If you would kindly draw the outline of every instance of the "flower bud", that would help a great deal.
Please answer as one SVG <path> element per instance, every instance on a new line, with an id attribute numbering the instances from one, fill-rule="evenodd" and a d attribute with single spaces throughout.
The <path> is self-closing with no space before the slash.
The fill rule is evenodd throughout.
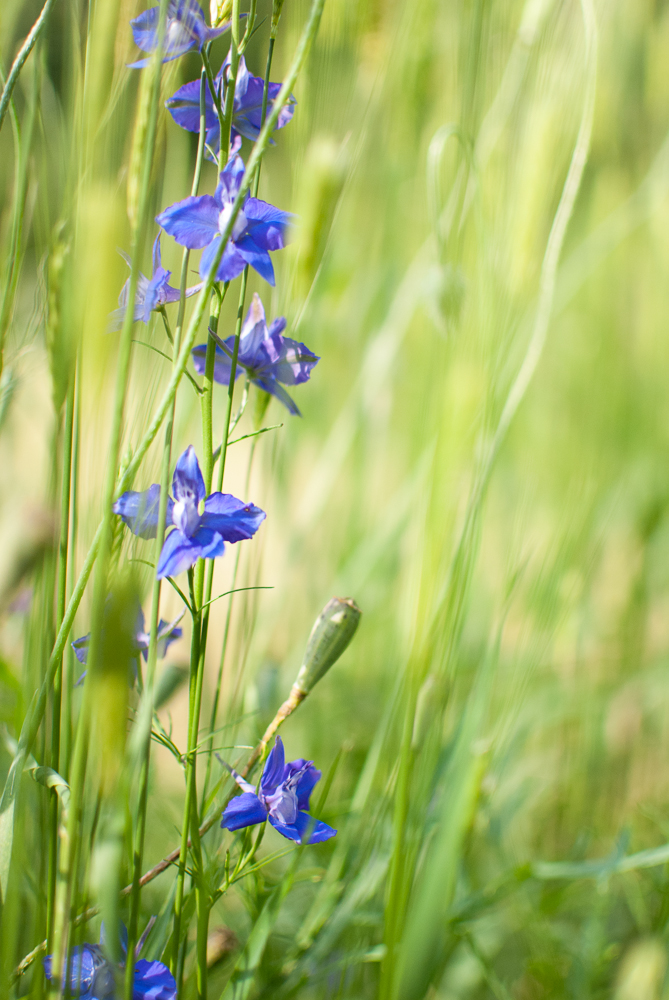
<path id="1" fill-rule="evenodd" d="M 278 27 L 284 1 L 285 0 L 273 0 L 272 13 L 271 17 L 270 38 L 275 39 L 277 35 Z"/>
<path id="2" fill-rule="evenodd" d="M 210 15 L 212 27 L 217 27 L 224 21 L 229 20 L 232 10 L 232 0 L 210 0 Z"/>
<path id="3" fill-rule="evenodd" d="M 294 685 L 305 695 L 309 693 L 315 685 L 341 656 L 351 642 L 359 623 L 361 612 L 352 599 L 332 598 L 327 604 L 315 622 L 307 644 L 302 666 Z"/>

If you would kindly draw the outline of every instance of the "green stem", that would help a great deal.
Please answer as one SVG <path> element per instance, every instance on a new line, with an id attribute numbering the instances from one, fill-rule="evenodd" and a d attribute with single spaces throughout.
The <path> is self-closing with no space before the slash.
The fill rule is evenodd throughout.
<path id="1" fill-rule="evenodd" d="M 22 47 L 14 60 L 0 99 L 0 129 L 1 129 L 11 100 L 12 94 L 23 66 L 31 52 L 46 24 L 49 13 L 55 0 L 46 0 L 41 12 L 28 35 Z"/>
<path id="2" fill-rule="evenodd" d="M 75 380 L 72 372 L 67 395 L 63 429 L 59 540 L 57 562 L 56 597 L 56 624 L 59 629 L 65 614 L 69 541 L 71 471 L 72 457 Z M 49 869 L 47 907 L 47 937 L 50 941 L 52 935 L 55 903 L 59 812 L 59 799 L 52 792 L 50 804 L 49 845 Z M 61 701 L 63 697 L 62 680 L 62 655 L 55 674 L 53 690 L 50 765 L 57 772 L 60 768 Z M 70 691 L 65 696 L 69 698 Z"/>
<path id="3" fill-rule="evenodd" d="M 235 92 L 240 55 L 239 50 L 239 26 L 240 0 L 233 0 L 231 20 L 231 38 L 230 61 L 225 91 L 225 102 L 223 119 L 220 126 L 220 151 L 219 162 L 224 166 L 223 153 L 225 149 L 225 161 L 227 161 L 230 144 Z"/>
<path id="4" fill-rule="evenodd" d="M 182 824 L 180 852 L 179 856 L 176 893 L 174 906 L 172 972 L 176 979 L 179 994 L 183 973 L 180 944 L 186 863 L 192 806 L 193 784 L 195 776 L 194 759 L 195 755 L 193 749 L 197 741 L 197 735 L 193 739 L 193 730 L 195 710 L 199 656 L 200 628 L 200 614 L 196 604 L 194 571 L 191 567 L 188 571 L 190 601 L 193 612 L 190 663 L 189 698 L 189 711 L 186 760 L 185 764 L 186 780 L 186 791 Z"/>
<path id="5" fill-rule="evenodd" d="M 140 744 L 141 772 L 137 822 L 133 855 L 133 872 L 125 981 L 126 1000 L 132 1000 L 134 979 L 135 945 L 137 941 L 139 916 L 141 904 L 141 876 L 146 827 L 151 740 L 151 722 L 153 711 L 161 582 L 156 575 L 153 582 L 147 673 L 138 740 Z M 158 527 L 154 548 L 154 564 L 157 568 L 163 546 L 169 490 L 172 444 L 176 402 L 175 396 L 166 422 L 161 470 Z M 173 347 L 173 367 L 177 364 L 185 311 L 189 253 L 186 249 L 182 256 L 179 308 L 175 333 L 171 331 L 166 309 L 160 309 L 166 334 Z M 202 73 L 200 90 L 200 134 L 191 191 L 192 196 L 197 196 L 204 155 L 206 109 L 205 100 L 205 77 Z"/>
<path id="6" fill-rule="evenodd" d="M 61 736 L 60 741 L 60 772 L 67 781 L 68 779 L 72 749 L 72 696 L 74 680 L 74 652 L 69 645 L 65 650 L 62 660 Z M 71 578 L 75 563 L 77 528 L 77 507 L 80 421 L 80 389 L 77 383 L 76 372 L 79 366 L 75 365 L 75 399 L 71 467 L 70 500 L 70 513 L 71 521 L 68 536 L 68 545 L 69 549 L 68 560 L 69 571 L 68 578 L 68 589 L 71 589 Z M 64 610 L 62 621 L 66 613 Z"/>

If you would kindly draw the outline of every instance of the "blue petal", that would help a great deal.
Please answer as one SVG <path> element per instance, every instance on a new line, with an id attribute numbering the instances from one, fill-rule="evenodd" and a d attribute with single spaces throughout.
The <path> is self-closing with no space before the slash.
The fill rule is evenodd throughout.
<path id="1" fill-rule="evenodd" d="M 143 959 L 136 962 L 135 967 L 133 986 L 133 1000 L 176 1000 L 177 993 L 175 980 L 168 968 L 159 961 L 148 961 Z"/>
<path id="2" fill-rule="evenodd" d="M 337 831 L 321 821 L 315 819 L 305 812 L 299 811 L 295 824 L 281 824 L 270 815 L 269 820 L 273 827 L 286 838 L 302 844 L 313 844 L 322 842 L 335 836 Z"/>
<path id="3" fill-rule="evenodd" d="M 220 281 L 232 281 L 242 273 L 247 262 L 237 251 L 233 243 L 229 240 L 224 251 L 216 273 L 216 279 Z M 203 279 L 207 278 L 215 259 L 220 244 L 217 237 L 205 250 L 202 256 L 200 264 L 200 274 Z"/>
<path id="4" fill-rule="evenodd" d="M 216 492 L 206 498 L 204 509 L 201 519 L 202 526 L 215 530 L 220 533 L 224 540 L 232 543 L 253 537 L 262 522 L 266 517 L 265 512 L 251 503 L 245 503 L 231 495 Z"/>
<path id="5" fill-rule="evenodd" d="M 157 569 L 157 578 L 161 579 L 167 576 L 174 576 L 190 568 L 200 558 L 214 558 L 223 554 L 225 545 L 220 533 L 202 527 L 190 538 L 177 529 L 171 532 L 167 537 L 163 546 Z"/>
<path id="6" fill-rule="evenodd" d="M 273 366 L 273 374 L 280 381 L 288 385 L 295 385 L 305 383 L 310 377 L 311 371 L 320 359 L 303 344 L 293 339 L 274 334 L 268 339 L 278 356 Z"/>
<path id="7" fill-rule="evenodd" d="M 201 196 L 190 196 L 170 206 L 157 216 L 156 220 L 163 229 L 175 238 L 178 243 L 190 249 L 201 249 L 209 245 L 218 233 L 219 206 L 211 194 Z"/>
<path id="8" fill-rule="evenodd" d="M 170 623 L 160 619 L 158 626 L 157 643 L 157 658 L 161 659 L 164 658 L 170 645 L 174 642 L 182 638 L 183 632 L 182 628 L 177 626 L 169 629 Z"/>
<path id="9" fill-rule="evenodd" d="M 231 800 L 228 804 L 222 815 L 221 827 L 233 831 L 267 821 L 267 810 L 255 793 L 244 792 Z"/>
<path id="10" fill-rule="evenodd" d="M 97 965 L 103 964 L 100 956 L 96 962 L 95 953 L 100 951 L 93 945 L 85 944 L 82 946 L 73 948 L 69 961 L 69 975 L 71 992 L 78 996 L 80 1000 L 93 1000 L 90 991 L 95 975 Z M 46 956 L 43 962 L 46 977 L 50 980 L 53 974 L 53 956 Z M 65 972 L 65 962 L 63 968 Z"/>
<path id="11" fill-rule="evenodd" d="M 226 204 L 233 202 L 238 192 L 241 185 L 245 170 L 244 162 L 236 152 L 233 152 L 223 170 L 220 174 L 215 196 L 217 201 L 222 207 Z"/>
<path id="12" fill-rule="evenodd" d="M 299 810 L 308 810 L 310 803 L 310 796 L 315 786 L 321 778 L 322 772 L 315 767 L 312 763 L 301 758 L 286 765 L 286 779 L 291 774 L 297 772 L 308 763 L 309 765 L 300 776 L 296 785 L 295 790 L 297 797 Z"/>
<path id="13" fill-rule="evenodd" d="M 229 385 L 231 369 L 231 359 L 217 346 L 215 350 L 214 377 L 214 381 L 227 386 Z M 203 344 L 195 347 L 192 351 L 193 364 L 197 373 L 201 375 L 205 374 L 205 368 L 207 345 Z M 225 341 L 232 351 L 234 343 L 234 336 Z M 243 369 L 238 365 L 236 373 L 236 378 L 242 373 Z"/>
<path id="14" fill-rule="evenodd" d="M 291 213 L 285 212 L 261 200 L 253 198 L 248 198 L 244 206 L 244 212 L 248 221 L 248 231 L 257 245 L 267 250 L 275 250 L 282 249 L 286 244 L 289 230 L 293 217 Z"/>
<path id="15" fill-rule="evenodd" d="M 270 753 L 265 764 L 261 781 L 261 789 L 264 795 L 271 795 L 283 780 L 285 767 L 285 756 L 283 744 L 280 736 L 276 735 L 275 744 Z"/>
<path id="16" fill-rule="evenodd" d="M 162 265 L 161 260 L 160 231 L 154 241 L 152 252 L 152 263 L 154 276 L 157 271 L 160 270 Z"/>
<path id="17" fill-rule="evenodd" d="M 264 280 L 265 280 L 274 288 L 275 282 L 274 270 L 268 251 L 258 247 L 248 235 L 235 242 L 235 246 L 240 257 L 257 271 Z"/>
<path id="18" fill-rule="evenodd" d="M 71 645 L 77 659 L 81 664 L 86 665 L 91 633 L 88 634 L 73 641 L 72 641 Z"/>
<path id="19" fill-rule="evenodd" d="M 171 272 L 159 267 L 148 284 L 144 301 L 142 319 L 146 323 L 150 322 L 151 312 L 165 302 L 165 289 L 171 276 Z"/>
<path id="20" fill-rule="evenodd" d="M 199 133 L 200 127 L 200 79 L 184 85 L 176 91 L 174 95 L 165 102 L 166 106 L 177 124 L 188 131 Z M 218 119 L 211 90 L 207 81 L 205 91 L 205 122 L 207 130 L 218 126 Z"/>
<path id="21" fill-rule="evenodd" d="M 281 335 L 286 327 L 286 321 L 285 317 L 278 317 L 273 320 L 268 329 L 268 337 L 273 338 L 277 335 Z"/>
<path id="22" fill-rule="evenodd" d="M 271 377 L 253 378 L 253 382 L 261 389 L 279 399 L 292 415 L 301 416 L 300 410 L 290 396 L 279 382 L 275 378 Z"/>
<path id="23" fill-rule="evenodd" d="M 194 538 L 190 538 L 175 528 L 166 538 L 162 549 L 157 569 L 157 578 L 160 579 L 169 576 L 175 576 L 188 569 L 195 563 L 200 555 L 201 547 Z"/>
<path id="24" fill-rule="evenodd" d="M 258 350 L 268 335 L 264 309 L 261 299 L 255 292 L 241 330 L 240 345 L 240 352 L 243 352 L 247 364 L 253 365 L 255 361 Z"/>
<path id="25" fill-rule="evenodd" d="M 155 537 L 157 532 L 160 497 L 160 488 L 159 484 L 153 484 L 148 490 L 140 492 L 129 490 L 116 500 L 112 507 L 114 513 L 118 514 L 134 534 L 146 539 Z M 172 522 L 173 501 L 168 496 L 166 518 L 166 523 Z"/>
<path id="26" fill-rule="evenodd" d="M 173 478 L 173 491 L 175 500 L 180 501 L 194 500 L 198 505 L 205 497 L 206 493 L 204 481 L 197 457 L 192 444 L 182 453 L 177 462 Z"/>
<path id="27" fill-rule="evenodd" d="M 225 550 L 225 542 L 221 534 L 217 531 L 207 526 L 202 525 L 194 534 L 193 537 L 201 547 L 201 558 L 215 558 L 223 555 Z"/>
<path id="28" fill-rule="evenodd" d="M 158 40 L 159 7 L 154 7 L 144 11 L 137 17 L 130 22 L 134 42 L 142 50 L 148 52 L 152 52 L 157 48 Z"/>

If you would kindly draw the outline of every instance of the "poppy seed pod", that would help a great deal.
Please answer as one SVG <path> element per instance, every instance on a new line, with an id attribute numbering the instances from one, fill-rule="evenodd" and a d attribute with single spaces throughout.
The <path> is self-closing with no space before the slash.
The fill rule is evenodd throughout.
<path id="1" fill-rule="evenodd" d="M 314 625 L 308 641 L 302 665 L 294 686 L 299 689 L 306 695 L 342 655 L 350 643 L 357 629 L 361 614 L 360 610 L 351 598 L 334 598 L 330 600 L 318 617 Z"/>

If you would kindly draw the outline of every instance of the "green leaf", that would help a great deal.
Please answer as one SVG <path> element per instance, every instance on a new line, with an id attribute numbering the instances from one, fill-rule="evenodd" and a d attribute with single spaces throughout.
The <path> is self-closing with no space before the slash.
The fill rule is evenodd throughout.
<path id="1" fill-rule="evenodd" d="M 292 874 L 287 874 L 270 895 L 263 908 L 236 963 L 231 977 L 222 995 L 220 1000 L 247 1000 L 249 995 L 269 938 L 278 918 L 282 903 L 293 882 Z"/>

